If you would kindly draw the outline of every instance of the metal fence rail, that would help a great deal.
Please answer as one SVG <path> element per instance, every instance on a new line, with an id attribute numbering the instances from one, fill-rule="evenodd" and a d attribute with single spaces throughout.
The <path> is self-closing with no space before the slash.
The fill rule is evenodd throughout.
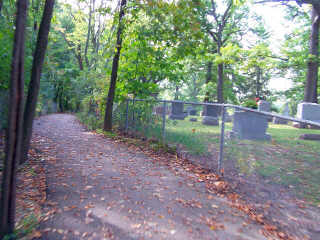
<path id="1" fill-rule="evenodd" d="M 136 121 L 139 121 L 140 114 L 139 110 L 143 111 L 146 109 L 142 110 L 137 108 L 139 104 L 144 103 L 149 103 L 148 107 L 149 108 L 149 116 L 153 110 L 153 106 L 161 104 L 163 109 L 162 114 L 159 118 L 155 119 L 150 118 L 148 124 L 152 124 L 152 121 L 157 122 L 161 121 L 161 124 L 157 127 L 161 129 L 161 138 L 160 140 L 164 143 L 166 143 L 166 130 L 167 114 L 166 110 L 169 104 L 179 103 L 182 104 L 196 106 L 216 106 L 221 108 L 221 127 L 219 139 L 218 171 L 218 173 L 222 173 L 224 168 L 223 165 L 224 154 L 225 136 L 225 116 L 227 109 L 240 110 L 247 112 L 252 112 L 261 115 L 269 117 L 274 117 L 292 122 L 296 122 L 313 126 L 320 127 L 320 123 L 307 120 L 299 119 L 274 113 L 261 111 L 253 109 L 235 105 L 229 104 L 209 103 L 201 102 L 189 102 L 173 100 L 165 100 L 143 99 L 126 99 L 125 104 L 125 113 L 124 131 L 128 132 L 130 127 L 137 128 Z M 149 126 L 138 126 L 141 128 L 142 127 L 145 132 L 148 127 Z M 120 118 L 124 118 L 121 115 Z"/>
<path id="2" fill-rule="evenodd" d="M 129 135 L 148 140 L 151 147 L 160 147 L 156 140 L 166 146 L 175 148 L 178 155 L 197 165 L 215 172 L 242 186 L 241 189 L 247 189 L 248 195 L 254 194 L 253 187 L 260 194 L 268 194 L 267 199 L 281 199 L 278 195 L 282 192 L 293 191 L 298 195 L 302 194 L 318 204 L 320 203 L 320 153 L 319 142 L 305 140 L 300 138 L 303 135 L 320 135 L 320 130 L 310 129 L 297 129 L 292 127 L 292 121 L 306 126 L 313 126 L 320 129 L 320 123 L 316 122 L 230 104 L 195 102 L 190 102 L 171 100 L 139 99 L 127 99 L 114 108 L 113 120 L 114 126 Z M 261 141 L 256 139 L 242 138 L 238 136 L 239 119 L 242 120 L 241 124 L 248 125 L 252 135 L 259 134 L 257 129 L 262 125 L 265 127 L 264 132 L 266 139 Z M 205 109 L 211 108 L 218 112 L 216 125 L 205 124 L 206 114 Z M 181 119 L 172 117 L 174 103 L 177 107 L 181 103 L 184 115 Z M 283 119 L 285 124 L 270 123 L 270 118 Z M 193 109 L 196 113 L 191 113 Z M 254 123 L 252 127 L 250 122 Z"/>

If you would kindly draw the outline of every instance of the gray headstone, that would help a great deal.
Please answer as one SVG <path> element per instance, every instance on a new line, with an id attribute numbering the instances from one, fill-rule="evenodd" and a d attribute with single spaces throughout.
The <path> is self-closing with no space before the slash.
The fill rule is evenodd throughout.
<path id="1" fill-rule="evenodd" d="M 304 102 L 299 104 L 298 105 L 297 114 L 297 118 L 305 120 L 315 121 L 316 122 L 320 122 L 320 105 L 315 103 L 310 103 Z"/>
<path id="2" fill-rule="evenodd" d="M 207 125 L 215 126 L 219 126 L 219 117 L 218 119 L 220 112 L 220 107 L 218 106 L 209 105 L 205 105 L 203 111 L 202 115 L 203 117 L 202 124 Z"/>
<path id="3" fill-rule="evenodd" d="M 186 110 L 188 114 L 188 115 L 195 116 L 197 115 L 197 110 L 192 106 L 188 106 L 186 109 Z"/>
<path id="4" fill-rule="evenodd" d="M 180 103 L 174 102 L 173 104 L 172 102 L 172 107 L 170 116 L 169 117 L 170 119 L 177 120 L 184 120 L 186 116 L 186 113 L 184 113 L 184 103 Z"/>
<path id="5" fill-rule="evenodd" d="M 277 117 L 273 117 L 273 123 L 276 124 L 288 124 L 288 120 L 282 119 Z"/>
<path id="6" fill-rule="evenodd" d="M 290 116 L 290 111 L 288 103 L 286 103 L 282 112 L 283 115 L 286 116 Z"/>
<path id="7" fill-rule="evenodd" d="M 241 139 L 256 140 L 270 140 L 271 136 L 265 133 L 268 127 L 268 122 L 266 117 L 257 113 L 252 112 L 240 111 L 235 111 L 234 116 L 232 133 L 231 135 L 235 136 Z"/>
<path id="8" fill-rule="evenodd" d="M 299 138 L 299 139 L 308 140 L 313 140 L 320 141 L 320 134 L 302 134 L 304 135 L 300 135 Z"/>
<path id="9" fill-rule="evenodd" d="M 261 111 L 270 112 L 271 108 L 271 106 L 269 102 L 268 101 L 260 100 L 258 103 L 258 110 Z"/>
<path id="10" fill-rule="evenodd" d="M 268 101 L 262 100 L 261 99 L 258 103 L 258 110 L 261 111 L 270 112 L 271 110 L 271 105 Z M 271 122 L 273 118 L 274 117 L 269 116 L 271 117 L 265 116 L 268 120 L 269 121 Z"/>
<path id="11" fill-rule="evenodd" d="M 189 111 L 189 115 L 194 116 L 198 115 L 197 114 L 197 110 L 196 109 L 192 109 Z"/>
<path id="12" fill-rule="evenodd" d="M 158 115 L 162 115 L 164 110 L 164 107 L 162 106 L 156 106 L 156 108 L 155 106 L 153 110 L 154 112 L 154 113 Z"/>
<path id="13" fill-rule="evenodd" d="M 230 116 L 228 112 L 225 112 L 225 122 L 232 122 L 232 120 L 233 116 L 231 114 Z"/>
<path id="14" fill-rule="evenodd" d="M 197 122 L 197 118 L 190 118 L 189 121 L 193 122 Z"/>
<path id="15" fill-rule="evenodd" d="M 277 117 L 273 117 L 273 123 L 276 124 L 288 124 L 288 120 L 282 119 Z M 282 112 L 283 117 L 284 116 L 288 116 L 286 117 L 290 116 L 290 112 L 289 108 L 288 103 L 286 103 Z"/>

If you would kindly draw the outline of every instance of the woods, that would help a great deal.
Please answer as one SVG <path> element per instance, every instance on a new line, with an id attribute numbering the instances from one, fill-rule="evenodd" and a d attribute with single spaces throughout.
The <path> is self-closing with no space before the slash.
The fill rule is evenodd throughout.
<path id="1" fill-rule="evenodd" d="M 5 235 L 13 232 L 15 225 L 15 211 L 16 201 L 15 197 L 16 191 L 16 179 L 17 169 L 21 156 L 23 129 L 22 131 L 23 108 L 24 86 L 24 71 L 25 25 L 27 17 L 27 11 L 28 1 L 24 0 L 19 0 L 17 3 L 17 14 L 15 26 L 16 28 L 14 39 L 10 78 L 10 107 L 8 115 L 8 126 L 6 135 L 5 158 L 4 171 L 1 190 L 0 211 L 0 236 L 2 239 Z"/>
<path id="2" fill-rule="evenodd" d="M 220 0 L 171 1 L 159 0 L 121 0 L 117 1 L 97 0 L 66 1 L 44 0 L 28 0 L 7 1 L 0 0 L 0 59 L 0 97 L 8 95 L 9 108 L 5 107 L 5 101 L 1 99 L 0 129 L 6 129 L 5 154 L 1 193 L 0 212 L 0 238 L 13 232 L 15 220 L 15 196 L 17 167 L 28 160 L 34 117 L 52 113 L 65 112 L 75 113 L 80 118 L 105 131 L 113 131 L 113 112 L 126 98 L 167 99 L 201 102 L 231 103 L 237 105 L 247 106 L 258 98 L 268 100 L 275 111 L 280 111 L 279 102 L 288 103 L 293 116 L 299 102 L 319 103 L 319 45 L 320 5 L 317 0 L 286 1 L 278 0 L 252 1 Z M 287 23 L 291 22 L 290 31 L 275 48 L 272 36 L 272 31 L 264 19 L 254 11 L 256 5 L 266 6 L 272 4 L 282 9 Z M 275 80 L 280 84 L 283 78 L 290 80 L 291 85 L 284 90 L 270 87 L 271 80 Z"/>

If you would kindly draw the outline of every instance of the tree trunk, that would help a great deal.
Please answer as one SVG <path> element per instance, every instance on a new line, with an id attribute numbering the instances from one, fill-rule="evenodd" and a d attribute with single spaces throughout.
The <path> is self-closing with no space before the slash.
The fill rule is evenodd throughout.
<path id="1" fill-rule="evenodd" d="M 113 59 L 111 77 L 109 90 L 107 100 L 105 113 L 104 124 L 104 130 L 107 131 L 111 131 L 112 129 L 112 115 L 114 98 L 116 86 L 117 77 L 120 55 L 122 44 L 122 31 L 123 25 L 122 20 L 125 14 L 125 12 L 126 0 L 121 0 L 121 3 L 119 15 L 119 22 L 117 34 L 116 49 L 116 51 Z"/>
<path id="2" fill-rule="evenodd" d="M 95 1 L 93 0 L 93 2 L 91 5 L 91 0 L 89 2 L 89 13 L 88 28 L 86 41 L 85 48 L 84 56 L 85 58 L 87 68 L 89 68 L 89 60 L 87 54 L 88 54 L 88 50 L 90 37 L 91 31 L 91 27 L 92 13 L 94 10 L 93 11 Z"/>
<path id="3" fill-rule="evenodd" d="M 28 94 L 24 113 L 23 132 L 23 154 L 20 163 L 24 163 L 28 157 L 28 152 L 30 144 L 32 133 L 32 128 L 33 120 L 35 115 L 36 107 L 40 85 L 41 73 L 48 41 L 48 36 L 50 28 L 50 24 L 54 7 L 55 0 L 46 0 L 45 4 L 42 18 L 38 34 L 37 42 L 34 56 L 33 61 L 32 69 L 31 78 L 29 85 Z"/>
<path id="4" fill-rule="evenodd" d="M 80 43 L 77 47 L 77 50 L 75 52 L 77 60 L 79 65 L 79 69 L 82 71 L 84 69 L 83 66 L 83 62 L 81 54 L 81 46 Z"/>
<path id="5" fill-rule="evenodd" d="M 212 82 L 212 62 L 210 62 L 212 61 L 208 62 L 207 67 L 206 83 L 205 81 L 206 85 L 211 82 Z M 206 91 L 205 95 L 204 102 L 209 102 L 210 98 L 210 92 L 208 91 Z"/>
<path id="6" fill-rule="evenodd" d="M 309 60 L 307 70 L 307 76 L 305 85 L 304 96 L 304 101 L 306 102 L 310 102 L 317 103 L 317 98 L 318 94 L 317 93 L 318 71 L 318 65 L 319 49 L 318 51 L 319 43 L 319 32 L 320 18 L 319 20 L 320 15 L 317 10 L 317 7 L 319 10 L 320 6 L 320 5 L 316 6 L 312 6 L 312 15 L 311 19 L 312 23 L 311 28 L 311 32 L 309 44 L 309 52 L 313 57 Z"/>
<path id="7" fill-rule="evenodd" d="M 1 17 L 1 12 L 3 4 L 3 0 L 0 0 L 0 15 Z"/>
<path id="8" fill-rule="evenodd" d="M 175 90 L 174 100 L 178 100 L 179 98 L 179 87 L 177 84 Z"/>
<path id="9" fill-rule="evenodd" d="M 11 234 L 14 230 L 15 222 L 16 189 L 16 178 L 17 166 L 20 159 L 22 140 L 23 103 L 24 81 L 24 55 L 25 27 L 27 16 L 28 0 L 17 0 L 17 8 L 16 27 L 15 34 L 11 67 L 10 96 L 10 106 L 8 116 L 8 125 L 6 137 L 5 156 L 4 168 L 2 180 L 1 198 L 0 205 L 0 240 L 7 234 Z"/>
<path id="10" fill-rule="evenodd" d="M 255 95 L 257 95 L 254 97 L 258 98 L 263 96 L 259 96 L 261 95 L 261 78 L 262 72 L 261 74 L 261 69 L 260 67 L 256 67 L 256 93 Z"/>
<path id="11" fill-rule="evenodd" d="M 217 91 L 218 99 L 218 103 L 222 103 L 224 102 L 223 89 L 223 67 L 224 67 L 223 63 L 219 63 L 221 64 L 218 64 L 218 76 Z"/>

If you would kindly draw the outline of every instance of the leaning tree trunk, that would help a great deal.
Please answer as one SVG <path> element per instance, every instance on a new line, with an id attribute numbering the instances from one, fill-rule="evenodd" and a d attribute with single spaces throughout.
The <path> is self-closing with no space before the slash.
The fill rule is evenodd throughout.
<path id="1" fill-rule="evenodd" d="M 3 0 L 0 0 L 0 15 L 1 17 L 1 12 L 3 4 Z"/>
<path id="2" fill-rule="evenodd" d="M 304 101 L 306 102 L 310 102 L 317 103 L 317 98 L 318 94 L 317 93 L 318 71 L 319 63 L 318 65 L 319 49 L 318 51 L 319 43 L 319 37 L 320 15 L 317 9 L 320 9 L 320 5 L 316 6 L 315 4 L 312 8 L 312 16 L 311 20 L 312 22 L 311 28 L 311 32 L 309 44 L 309 52 L 313 57 L 308 61 L 307 74 L 307 75 L 304 92 Z"/>
<path id="3" fill-rule="evenodd" d="M 23 154 L 20 163 L 24 163 L 28 157 L 28 152 L 30 144 L 32 133 L 32 128 L 33 120 L 35 115 L 36 107 L 40 85 L 41 73 L 48 41 L 48 36 L 50 28 L 50 24 L 52 16 L 54 5 L 55 0 L 46 0 L 42 18 L 38 34 L 37 42 L 34 56 L 33 61 L 32 69 L 31 78 L 29 85 L 27 100 L 25 109 L 24 113 L 23 132 Z"/>
<path id="4" fill-rule="evenodd" d="M 221 64 L 218 64 L 218 76 L 217 91 L 218 99 L 218 103 L 222 103 L 224 102 L 223 89 L 223 63 L 219 63 Z"/>
<path id="5" fill-rule="evenodd" d="M 206 85 L 211 82 L 212 82 L 212 63 L 210 60 L 207 65 L 207 69 L 206 82 L 205 81 Z M 210 98 L 210 93 L 208 89 L 205 94 L 204 101 L 205 102 L 209 102 Z"/>
<path id="6" fill-rule="evenodd" d="M 104 124 L 104 130 L 107 131 L 111 131 L 112 129 L 112 115 L 114 98 L 116 86 L 117 77 L 119 62 L 121 49 L 122 47 L 122 35 L 123 25 L 122 20 L 125 14 L 125 12 L 126 0 L 121 0 L 121 3 L 119 15 L 119 22 L 117 34 L 116 49 L 116 51 L 113 59 L 111 77 L 110 86 L 109 88 L 107 100 L 105 113 Z"/>
<path id="7" fill-rule="evenodd" d="M 10 92 L 10 106 L 8 116 L 8 125 L 6 137 L 5 156 L 4 168 L 2 180 L 0 207 L 0 240 L 7 234 L 11 234 L 14 230 L 15 222 L 16 189 L 16 176 L 17 168 L 20 158 L 22 142 L 23 103 L 24 79 L 24 55 L 25 27 L 27 16 L 27 12 L 28 0 L 17 0 L 17 6 L 16 27 L 15 34 L 11 67 Z"/>

